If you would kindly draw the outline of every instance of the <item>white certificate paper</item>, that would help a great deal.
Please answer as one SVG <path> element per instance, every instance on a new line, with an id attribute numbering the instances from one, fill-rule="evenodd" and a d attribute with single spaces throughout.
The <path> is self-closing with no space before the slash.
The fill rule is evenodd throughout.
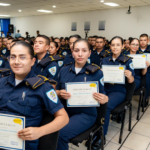
<path id="1" fill-rule="evenodd" d="M 104 83 L 114 83 L 121 84 L 125 84 L 125 76 L 124 72 L 125 70 L 125 66 L 113 65 L 102 65 L 102 69 L 104 76 Z"/>
<path id="2" fill-rule="evenodd" d="M 133 58 L 132 60 L 134 68 L 135 69 L 142 69 L 146 68 L 146 64 L 147 58 L 145 54 L 137 54 L 133 55 L 127 55 Z"/>
<path id="3" fill-rule="evenodd" d="M 89 82 L 73 82 L 67 83 L 65 84 L 66 88 L 66 91 L 70 93 L 71 95 L 71 99 L 70 97 L 67 101 L 67 106 L 70 107 L 91 107 L 100 106 L 99 102 L 97 101 L 93 98 L 93 94 L 94 92 L 99 93 L 99 89 L 98 82 L 96 81 L 91 82 L 93 81 Z"/>
<path id="4" fill-rule="evenodd" d="M 147 58 L 147 60 L 150 64 L 150 53 L 143 53 L 146 54 Z"/>
<path id="5" fill-rule="evenodd" d="M 18 138 L 17 133 L 19 131 L 25 128 L 25 117 L 16 116 L 12 115 L 2 114 L 0 112 L 0 148 L 10 150 L 25 150 L 25 143 L 22 139 Z"/>

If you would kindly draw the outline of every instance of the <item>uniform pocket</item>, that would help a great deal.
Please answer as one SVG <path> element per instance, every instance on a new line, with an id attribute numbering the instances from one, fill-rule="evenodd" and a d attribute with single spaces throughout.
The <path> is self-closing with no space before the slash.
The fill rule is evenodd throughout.
<path id="1" fill-rule="evenodd" d="M 33 98 L 25 98 L 25 100 L 20 100 L 19 98 L 18 102 L 19 104 L 19 108 L 18 108 L 20 113 L 21 113 L 25 116 L 30 116 L 34 117 L 35 115 L 35 113 L 34 113 L 36 109 L 37 103 L 37 99 Z"/>

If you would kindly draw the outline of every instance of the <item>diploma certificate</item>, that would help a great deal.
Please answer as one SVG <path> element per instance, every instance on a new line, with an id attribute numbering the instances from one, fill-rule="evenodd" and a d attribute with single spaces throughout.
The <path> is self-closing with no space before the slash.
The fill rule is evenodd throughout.
<path id="1" fill-rule="evenodd" d="M 99 102 L 97 101 L 93 98 L 93 94 L 94 92 L 99 93 L 99 89 L 98 82 L 96 81 L 91 82 L 93 81 L 89 82 L 74 82 L 66 83 L 65 85 L 66 87 L 66 91 L 70 93 L 71 95 L 71 99 L 70 97 L 67 101 L 67 106 L 70 107 L 91 107 L 100 106 Z"/>
<path id="2" fill-rule="evenodd" d="M 25 117 L 16 116 L 12 115 L 2 114 L 0 112 L 0 148 L 10 150 L 25 150 L 25 143 L 22 139 L 18 138 L 17 133 L 19 131 L 25 128 Z"/>
<path id="3" fill-rule="evenodd" d="M 133 58 L 132 60 L 134 68 L 135 69 L 142 69 L 146 68 L 146 62 L 147 58 L 145 54 L 137 54 L 133 55 L 127 55 Z"/>
<path id="4" fill-rule="evenodd" d="M 146 54 L 147 58 L 147 60 L 150 64 L 150 53 L 143 53 Z"/>
<path id="5" fill-rule="evenodd" d="M 114 83 L 121 84 L 125 84 L 125 76 L 124 72 L 125 70 L 125 66 L 113 65 L 102 65 L 102 69 L 104 76 L 104 83 Z"/>

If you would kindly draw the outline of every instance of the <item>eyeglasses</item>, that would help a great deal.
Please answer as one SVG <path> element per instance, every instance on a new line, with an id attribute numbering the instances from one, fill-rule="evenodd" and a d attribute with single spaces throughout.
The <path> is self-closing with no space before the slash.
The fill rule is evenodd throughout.
<path id="1" fill-rule="evenodd" d="M 137 44 L 131 44 L 132 47 L 139 47 L 139 45 Z"/>
<path id="2" fill-rule="evenodd" d="M 24 61 L 32 58 L 28 58 L 25 56 L 18 56 L 18 57 L 13 56 L 9 56 L 8 59 L 10 61 L 16 61 L 17 57 L 20 62 L 21 61 Z"/>

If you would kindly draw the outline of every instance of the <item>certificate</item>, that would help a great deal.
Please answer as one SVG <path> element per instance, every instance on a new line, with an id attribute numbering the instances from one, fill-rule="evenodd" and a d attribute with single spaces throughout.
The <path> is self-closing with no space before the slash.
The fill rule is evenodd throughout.
<path id="1" fill-rule="evenodd" d="M 137 54 L 133 55 L 127 55 L 133 58 L 132 60 L 133 62 L 134 69 L 142 69 L 146 68 L 146 64 L 147 58 L 145 54 Z"/>
<path id="2" fill-rule="evenodd" d="M 125 84 L 125 76 L 124 72 L 125 70 L 125 66 L 113 65 L 102 65 L 102 69 L 104 76 L 104 83 L 114 83 L 121 84 Z"/>
<path id="3" fill-rule="evenodd" d="M 150 64 L 150 53 L 143 53 L 147 56 L 147 60 Z"/>
<path id="4" fill-rule="evenodd" d="M 71 99 L 70 97 L 67 101 L 67 106 L 70 107 L 91 107 L 100 106 L 99 102 L 93 98 L 93 94 L 94 92 L 98 93 L 99 91 L 99 89 L 98 82 L 96 81 L 91 82 L 93 81 L 89 82 L 74 82 L 66 83 L 65 85 L 66 87 L 66 91 L 70 93 L 71 95 Z"/>
<path id="5" fill-rule="evenodd" d="M 16 116 L 12 115 L 2 114 L 0 112 L 0 148 L 10 150 L 25 150 L 25 142 L 17 136 L 17 132 L 23 129 L 24 129 L 25 125 L 25 117 Z"/>

